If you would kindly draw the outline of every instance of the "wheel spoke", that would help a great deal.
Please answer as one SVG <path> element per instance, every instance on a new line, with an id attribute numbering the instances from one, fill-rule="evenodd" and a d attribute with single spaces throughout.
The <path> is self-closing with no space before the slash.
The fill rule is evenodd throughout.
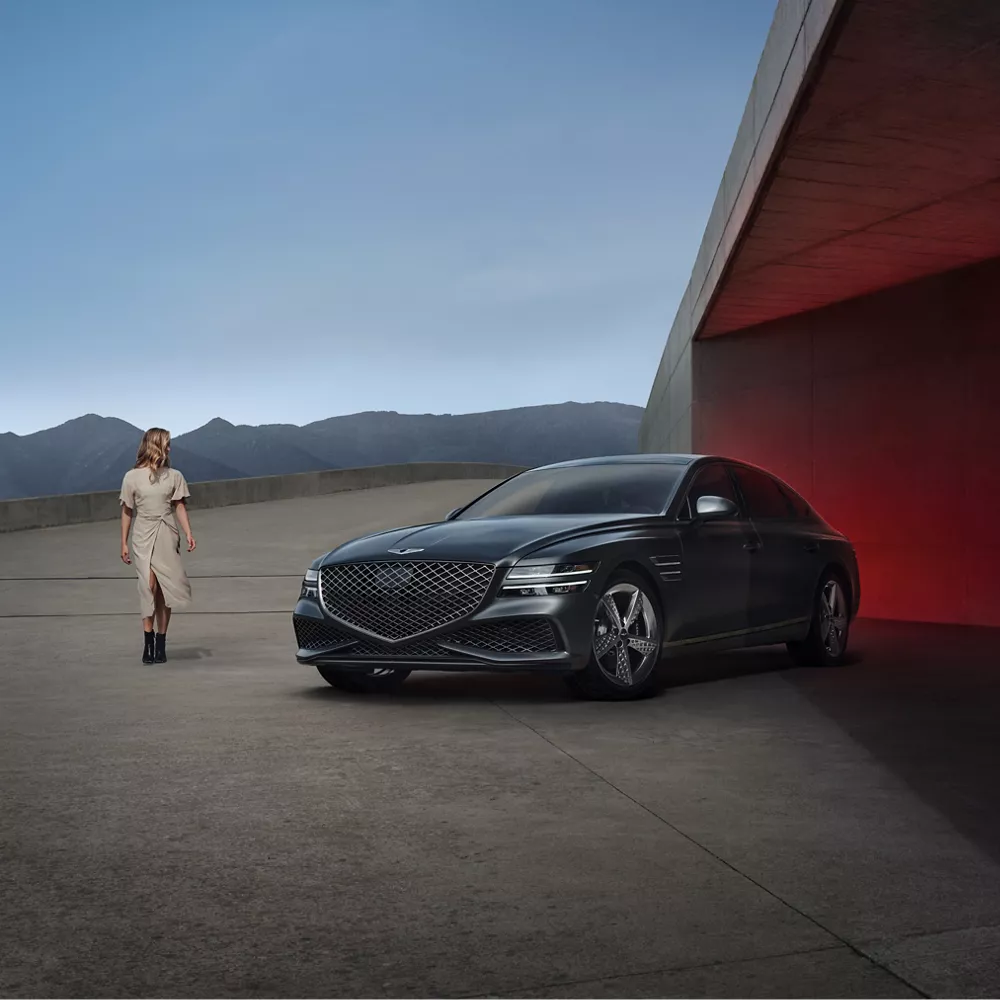
<path id="1" fill-rule="evenodd" d="M 599 634 L 595 636 L 594 645 L 594 651 L 597 658 L 602 659 L 614 645 L 615 637 L 613 633 L 609 631 L 601 635 Z"/>
<path id="2" fill-rule="evenodd" d="M 646 589 L 629 581 L 620 581 L 611 585 L 599 600 L 594 620 L 593 647 L 594 666 L 600 671 L 604 681 L 617 686 L 635 688 L 646 683 L 655 667 L 660 653 L 659 620 Z"/>
<path id="3" fill-rule="evenodd" d="M 655 651 L 656 647 L 656 643 L 652 638 L 637 636 L 630 636 L 628 640 L 628 645 L 645 657 Z"/>
<path id="4" fill-rule="evenodd" d="M 606 594 L 602 599 L 602 604 L 612 623 L 615 630 L 619 630 L 623 627 L 620 613 L 614 599 L 610 594 Z"/>
<path id="5" fill-rule="evenodd" d="M 624 621 L 624 627 L 628 628 L 633 624 L 642 608 L 642 597 L 641 592 L 637 589 L 634 593 L 631 599 Z"/>
<path id="6" fill-rule="evenodd" d="M 630 660 L 627 647 L 623 645 L 618 647 L 617 652 L 616 675 L 623 683 L 630 685 L 633 683 L 633 679 Z"/>

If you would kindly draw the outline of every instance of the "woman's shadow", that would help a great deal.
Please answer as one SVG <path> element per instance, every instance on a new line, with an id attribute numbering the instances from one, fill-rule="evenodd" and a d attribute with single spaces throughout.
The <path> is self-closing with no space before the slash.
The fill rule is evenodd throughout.
<path id="1" fill-rule="evenodd" d="M 210 648 L 197 646 L 191 646 L 189 647 L 175 647 L 167 649 L 168 662 L 173 661 L 194 661 L 212 658 L 215 652 Z"/>

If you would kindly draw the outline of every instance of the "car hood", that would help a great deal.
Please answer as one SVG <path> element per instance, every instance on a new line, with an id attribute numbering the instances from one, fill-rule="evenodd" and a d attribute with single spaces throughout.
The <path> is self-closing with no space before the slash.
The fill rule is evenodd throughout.
<path id="1" fill-rule="evenodd" d="M 645 516 L 599 515 L 541 515 L 500 517 L 451 521 L 401 528 L 355 539 L 335 549 L 323 559 L 324 564 L 363 560 L 390 560 L 400 558 L 497 562 L 507 557 L 521 557 L 537 548 L 581 534 L 616 526 L 627 528 L 649 519 Z M 397 554 L 392 549 L 416 550 Z"/>

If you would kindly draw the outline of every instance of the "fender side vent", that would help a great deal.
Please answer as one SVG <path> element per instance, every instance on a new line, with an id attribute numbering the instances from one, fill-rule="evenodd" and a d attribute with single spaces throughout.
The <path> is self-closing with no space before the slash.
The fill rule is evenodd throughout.
<path id="1" fill-rule="evenodd" d="M 676 582 L 681 580 L 681 558 L 679 554 L 665 554 L 651 557 L 651 561 L 663 581 L 672 582 Z"/>

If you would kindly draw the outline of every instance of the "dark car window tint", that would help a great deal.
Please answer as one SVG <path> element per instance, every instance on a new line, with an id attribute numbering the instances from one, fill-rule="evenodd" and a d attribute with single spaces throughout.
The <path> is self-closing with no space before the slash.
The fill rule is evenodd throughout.
<path id="1" fill-rule="evenodd" d="M 812 516 L 812 511 L 807 502 L 793 490 L 785 484 L 778 481 L 778 485 L 794 513 L 794 516 L 798 518 L 807 518 Z"/>
<path id="2" fill-rule="evenodd" d="M 703 496 L 718 496 L 739 504 L 731 479 L 723 466 L 719 464 L 703 467 L 696 475 L 687 495 L 687 500 L 680 516 L 688 519 L 695 515 L 697 499 Z"/>
<path id="3" fill-rule="evenodd" d="M 734 470 L 746 503 L 749 517 L 753 519 L 786 519 L 792 516 L 792 510 L 787 499 L 773 479 L 760 471 L 738 467 Z"/>
<path id="4" fill-rule="evenodd" d="M 470 505 L 456 519 L 462 520 L 491 516 L 563 514 L 661 514 L 684 470 L 684 466 L 661 463 L 619 463 L 604 465 L 590 465 L 534 470 L 521 474 Z"/>

